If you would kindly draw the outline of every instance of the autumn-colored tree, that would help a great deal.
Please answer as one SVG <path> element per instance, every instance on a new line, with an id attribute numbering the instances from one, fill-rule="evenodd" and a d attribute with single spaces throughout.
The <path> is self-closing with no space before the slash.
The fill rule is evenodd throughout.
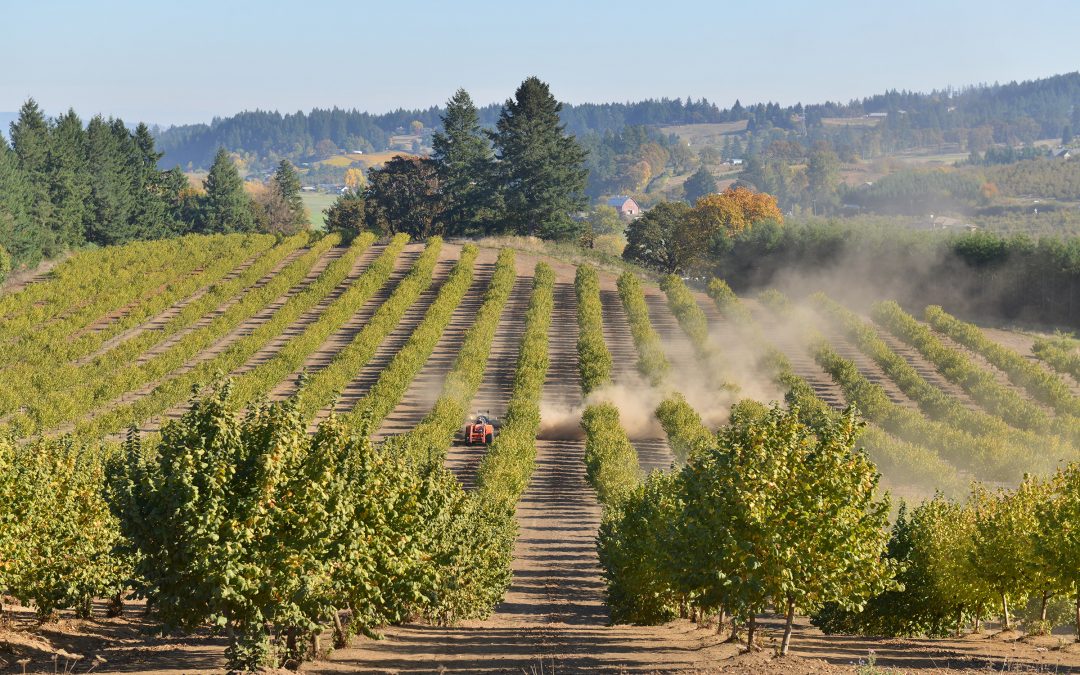
<path id="1" fill-rule="evenodd" d="M 361 168 L 348 168 L 345 174 L 345 183 L 346 187 L 353 191 L 362 191 L 366 186 L 367 180 Z"/>
<path id="2" fill-rule="evenodd" d="M 410 130 L 413 135 L 420 135 L 425 127 L 422 122 L 418 120 L 413 120 L 410 124 Z"/>
<path id="3" fill-rule="evenodd" d="M 734 235 L 762 220 L 775 220 L 783 223 L 783 216 L 777 204 L 776 198 L 771 195 L 739 187 L 735 187 L 718 194 L 711 194 L 698 199 L 693 208 L 692 215 L 696 227 L 705 231 L 709 239 L 716 234 Z"/>

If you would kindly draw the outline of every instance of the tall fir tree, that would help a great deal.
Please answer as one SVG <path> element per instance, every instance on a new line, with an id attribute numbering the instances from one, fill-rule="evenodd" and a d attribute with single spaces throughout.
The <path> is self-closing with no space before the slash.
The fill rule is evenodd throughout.
<path id="1" fill-rule="evenodd" d="M 15 152 L 9 147 L 5 138 L 0 134 L 0 245 L 11 255 L 13 265 L 17 266 L 21 264 L 34 265 L 41 259 L 45 236 L 44 228 L 33 221 L 30 215 L 28 186 L 25 177 L 19 168 L 19 161 Z"/>
<path id="2" fill-rule="evenodd" d="M 224 148 L 219 148 L 205 182 L 206 195 L 204 202 L 202 226 L 200 230 L 206 233 L 246 232 L 254 229 L 255 221 L 249 196 L 244 192 L 243 181 L 235 165 Z"/>
<path id="3" fill-rule="evenodd" d="M 687 201 L 692 204 L 705 195 L 715 193 L 719 191 L 718 184 L 711 172 L 703 165 L 684 183 L 684 196 Z"/>
<path id="4" fill-rule="evenodd" d="M 140 123 L 136 128 L 132 139 L 137 162 L 135 175 L 136 185 L 136 198 L 133 219 L 140 238 L 158 238 L 166 236 L 178 230 L 171 219 L 166 198 L 166 178 L 157 165 L 163 154 L 157 151 L 153 136 L 145 123 Z"/>
<path id="5" fill-rule="evenodd" d="M 588 172 L 584 165 L 586 154 L 574 138 L 567 134 L 559 118 L 561 104 L 552 96 L 548 85 L 535 77 L 530 77 L 519 86 L 513 99 L 506 100 L 492 137 L 499 162 L 498 174 L 505 203 L 505 220 L 507 229 L 518 234 L 539 236 L 548 239 L 568 239 L 574 237 L 580 228 L 571 217 L 572 212 L 583 210 L 587 203 L 584 191 Z"/>
<path id="6" fill-rule="evenodd" d="M 120 120 L 106 120 L 99 115 L 92 118 L 87 128 L 88 161 L 91 177 L 91 193 L 86 223 L 86 235 L 88 240 L 99 245 L 112 245 L 124 243 L 135 239 L 138 234 L 134 221 L 136 196 L 135 192 L 137 164 L 135 160 L 134 145 L 126 128 Z"/>
<path id="7" fill-rule="evenodd" d="M 25 180 L 28 214 L 33 223 L 46 230 L 52 218 L 53 207 L 49 192 L 48 156 L 49 150 L 49 127 L 44 115 L 35 100 L 30 98 L 21 107 L 18 119 L 10 127 L 11 143 L 18 161 L 18 167 Z M 51 234 L 42 237 L 43 254 L 51 256 L 59 252 L 58 245 Z"/>
<path id="8" fill-rule="evenodd" d="M 301 185 L 300 180 L 292 164 L 288 160 L 282 159 L 276 169 L 271 186 L 283 203 L 287 205 L 290 218 L 290 224 L 297 228 L 305 228 L 308 223 L 308 215 L 301 196 Z"/>
<path id="9" fill-rule="evenodd" d="M 87 215 L 87 206 L 91 191 L 91 185 L 87 162 L 87 141 L 82 122 L 74 110 L 70 109 L 56 120 L 51 129 L 47 167 L 50 177 L 49 188 L 53 209 L 53 215 L 50 226 L 58 243 L 66 248 L 76 247 L 85 242 L 84 228 Z"/>
<path id="10" fill-rule="evenodd" d="M 436 162 L 447 198 L 447 207 L 443 216 L 448 234 L 469 234 L 488 231 L 494 208 L 493 154 L 490 143 L 480 126 L 478 110 L 467 91 L 459 88 L 447 103 L 446 113 L 442 116 L 443 129 L 433 135 L 433 158 Z"/>

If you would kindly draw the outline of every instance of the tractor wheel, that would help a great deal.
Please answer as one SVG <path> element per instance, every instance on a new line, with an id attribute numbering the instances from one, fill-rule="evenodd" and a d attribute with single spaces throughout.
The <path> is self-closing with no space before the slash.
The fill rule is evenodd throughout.
<path id="1" fill-rule="evenodd" d="M 485 437 L 485 444 L 490 445 L 493 443 L 493 434 L 488 433 Z"/>

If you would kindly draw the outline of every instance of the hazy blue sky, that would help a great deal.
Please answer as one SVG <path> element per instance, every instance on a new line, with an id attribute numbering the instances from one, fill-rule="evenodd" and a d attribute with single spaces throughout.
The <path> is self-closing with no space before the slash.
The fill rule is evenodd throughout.
<path id="1" fill-rule="evenodd" d="M 379 112 L 398 107 L 424 107 L 442 102 L 461 85 L 480 103 L 504 100 L 524 77 L 535 73 L 550 83 L 557 97 L 570 102 L 632 100 L 650 97 L 706 97 L 726 106 L 733 102 L 846 100 L 891 88 L 926 89 L 1045 76 L 1080 69 L 1080 3 L 1075 0 L 888 0 L 834 0 L 726 2 L 719 0 L 669 0 L 602 2 L 592 0 L 375 2 L 187 0 L 172 2 L 105 0 L 0 0 L 0 111 L 16 109 L 27 96 L 33 96 L 53 115 L 72 105 L 85 117 L 97 112 L 159 123 L 194 122 L 251 108 L 293 110 L 337 105 Z"/>

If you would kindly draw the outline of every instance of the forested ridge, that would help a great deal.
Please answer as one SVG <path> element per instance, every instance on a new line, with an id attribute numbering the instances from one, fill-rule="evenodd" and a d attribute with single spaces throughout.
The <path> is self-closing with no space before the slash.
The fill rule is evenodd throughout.
<path id="1" fill-rule="evenodd" d="M 575 136 L 602 135 L 636 125 L 654 126 L 747 121 L 750 133 L 776 129 L 793 132 L 813 142 L 828 139 L 868 157 L 880 152 L 961 139 L 972 130 L 989 133 L 995 142 L 1022 141 L 1059 136 L 1067 123 L 1076 128 L 1080 100 L 1080 74 L 1076 72 L 1028 81 L 944 89 L 924 93 L 894 90 L 845 103 L 838 102 L 785 106 L 770 102 L 743 106 L 737 99 L 732 106 L 724 109 L 703 98 L 650 99 L 640 102 L 565 104 L 559 116 L 568 131 Z M 207 167 L 218 146 L 268 159 L 284 156 L 294 160 L 315 156 L 315 145 L 327 139 L 340 149 L 386 149 L 393 134 L 402 133 L 416 120 L 426 128 L 438 128 L 445 108 L 435 106 L 420 110 L 400 110 L 379 114 L 337 108 L 291 113 L 256 110 L 216 119 L 207 124 L 180 125 L 163 130 L 157 137 L 167 166 Z M 828 118 L 853 118 L 875 113 L 887 115 L 878 127 L 830 126 L 822 121 Z M 479 107 L 480 123 L 489 128 L 495 124 L 501 105 L 491 104 Z"/>

